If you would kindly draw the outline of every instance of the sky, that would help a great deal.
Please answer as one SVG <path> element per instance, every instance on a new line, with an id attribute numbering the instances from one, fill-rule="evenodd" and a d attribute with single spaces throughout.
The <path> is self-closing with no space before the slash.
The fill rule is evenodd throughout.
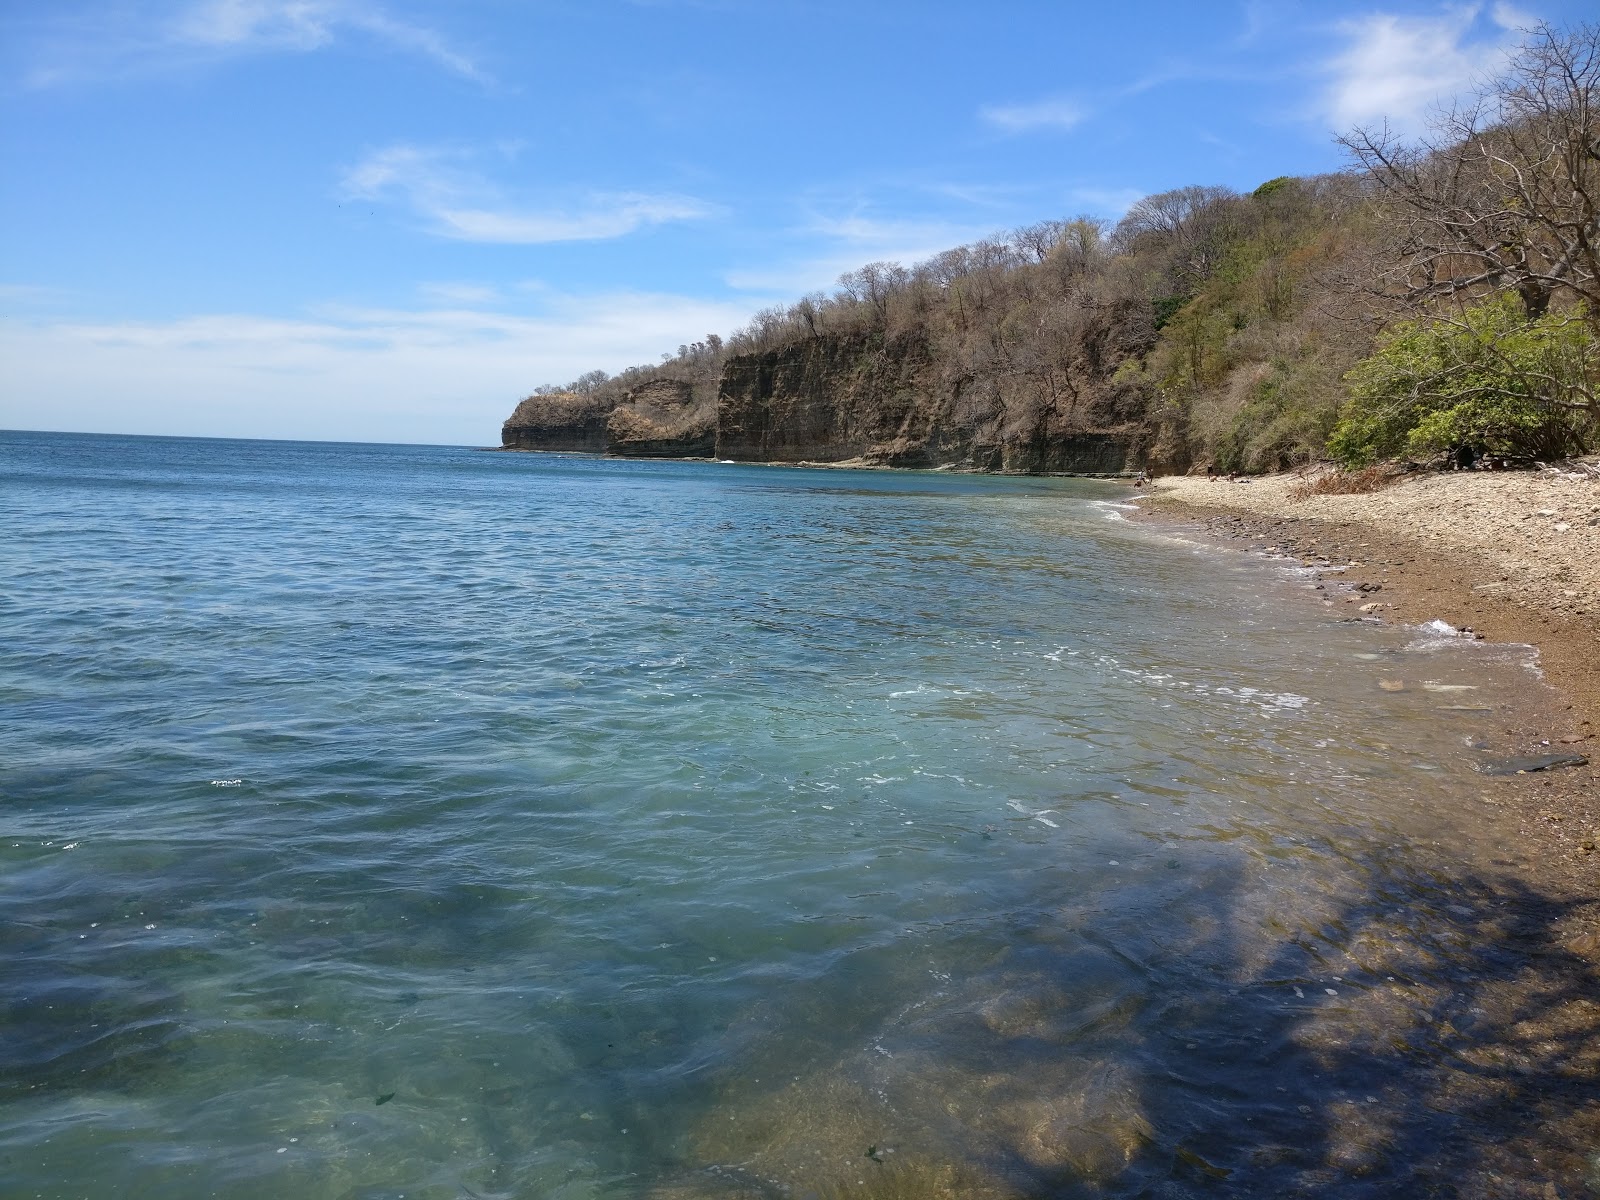
<path id="1" fill-rule="evenodd" d="M 1491 72 L 1534 22 L 1575 23 L 1590 13 L 1574 0 L 1471 4 L 1125 0 L 1121 4 L 995 0 L 0 0 L 0 428 L 488 445 L 520 396 L 599 367 L 613 372 L 744 324 L 755 310 L 833 286 L 839 274 L 873 260 L 905 262 L 1035 221 L 1090 214 L 1114 220 L 1138 197 L 1191 183 L 1250 189 L 1269 178 L 1343 168 L 1337 133 L 1379 121 L 1420 133 L 1428 112 Z"/>

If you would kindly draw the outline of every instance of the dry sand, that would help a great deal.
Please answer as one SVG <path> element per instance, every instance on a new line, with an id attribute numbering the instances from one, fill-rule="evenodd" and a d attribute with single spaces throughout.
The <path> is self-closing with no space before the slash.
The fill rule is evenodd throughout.
<path id="1" fill-rule="evenodd" d="M 1369 494 L 1312 496 L 1296 502 L 1288 493 L 1301 479 L 1291 473 L 1232 483 L 1189 476 L 1160 479 L 1153 486 L 1153 493 L 1188 504 L 1324 522 L 1365 524 L 1386 534 L 1412 538 L 1422 549 L 1457 557 L 1482 575 L 1473 592 L 1500 596 L 1537 611 L 1594 618 L 1600 609 L 1600 477 L 1543 477 L 1528 473 L 1462 472 L 1411 477 L 1384 490 Z"/>

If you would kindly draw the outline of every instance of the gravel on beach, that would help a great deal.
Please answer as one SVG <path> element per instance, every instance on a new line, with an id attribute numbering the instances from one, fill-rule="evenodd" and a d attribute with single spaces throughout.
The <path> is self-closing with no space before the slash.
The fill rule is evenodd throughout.
<path id="1" fill-rule="evenodd" d="M 1456 472 L 1410 477 L 1378 492 L 1349 495 L 1318 495 L 1292 500 L 1289 490 L 1302 479 L 1291 473 L 1236 481 L 1177 475 L 1155 481 L 1151 493 L 1188 504 L 1315 521 L 1371 525 L 1382 532 L 1414 539 L 1420 547 L 1444 555 L 1457 555 L 1481 576 L 1472 591 L 1502 597 L 1530 608 L 1565 615 L 1590 617 L 1593 625 L 1600 623 L 1600 477 L 1541 476 L 1530 472 Z"/>

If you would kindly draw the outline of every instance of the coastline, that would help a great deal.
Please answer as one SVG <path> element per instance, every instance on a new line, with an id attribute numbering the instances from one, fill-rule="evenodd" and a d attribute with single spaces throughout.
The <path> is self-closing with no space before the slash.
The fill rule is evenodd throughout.
<path id="1" fill-rule="evenodd" d="M 1600 605 L 1600 482 L 1526 476 L 1462 474 L 1408 479 L 1378 493 L 1290 498 L 1297 475 L 1269 476 L 1238 484 L 1186 476 L 1157 480 L 1137 501 L 1137 520 L 1173 526 L 1214 545 L 1293 558 L 1314 571 L 1324 603 L 1339 614 L 1418 625 L 1437 619 L 1484 640 L 1533 646 L 1539 673 L 1548 685 L 1510 698 L 1497 718 L 1503 751 L 1519 756 L 1577 754 L 1588 763 L 1502 777 L 1485 776 L 1481 799 L 1519 811 L 1523 845 L 1507 848 L 1509 858 L 1540 886 L 1581 901 L 1600 895 Z M 1570 938 L 1570 950 L 1600 964 L 1599 902 Z"/>

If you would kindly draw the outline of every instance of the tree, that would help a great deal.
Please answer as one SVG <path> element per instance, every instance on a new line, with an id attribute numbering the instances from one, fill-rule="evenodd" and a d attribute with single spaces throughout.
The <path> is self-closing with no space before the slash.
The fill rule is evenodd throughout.
<path id="1" fill-rule="evenodd" d="M 905 286 L 909 280 L 909 272 L 897 262 L 874 262 L 839 277 L 839 286 L 857 303 L 869 306 L 879 324 L 886 323 L 890 295 Z"/>
<path id="2" fill-rule="evenodd" d="M 1133 204 L 1115 230 L 1115 239 L 1124 250 L 1135 251 L 1142 245 L 1160 246 L 1170 258 L 1176 282 L 1189 291 L 1210 277 L 1228 246 L 1238 236 L 1236 194 L 1225 187 L 1191 186 L 1145 197 Z"/>
<path id="3" fill-rule="evenodd" d="M 1393 265 L 1383 273 L 1386 294 L 1407 303 L 1455 296 L 1467 301 L 1493 290 L 1515 289 L 1529 319 L 1541 318 L 1558 295 L 1583 300 L 1590 321 L 1600 330 L 1600 26 L 1586 25 L 1565 33 L 1544 23 L 1534 28 L 1502 74 L 1482 87 L 1475 97 L 1436 116 L 1429 136 L 1409 145 L 1388 128 L 1358 129 L 1340 140 L 1376 186 L 1383 215 L 1394 232 Z"/>
<path id="4" fill-rule="evenodd" d="M 1348 372 L 1351 400 L 1328 443 L 1333 455 L 1351 465 L 1403 454 L 1420 456 L 1470 445 L 1488 451 L 1548 458 L 1584 452 L 1595 436 L 1598 413 L 1595 379 L 1600 367 L 1600 341 L 1581 318 L 1550 312 L 1529 321 L 1517 296 L 1509 292 L 1468 307 L 1460 316 L 1399 323 L 1381 337 L 1378 351 Z"/>

